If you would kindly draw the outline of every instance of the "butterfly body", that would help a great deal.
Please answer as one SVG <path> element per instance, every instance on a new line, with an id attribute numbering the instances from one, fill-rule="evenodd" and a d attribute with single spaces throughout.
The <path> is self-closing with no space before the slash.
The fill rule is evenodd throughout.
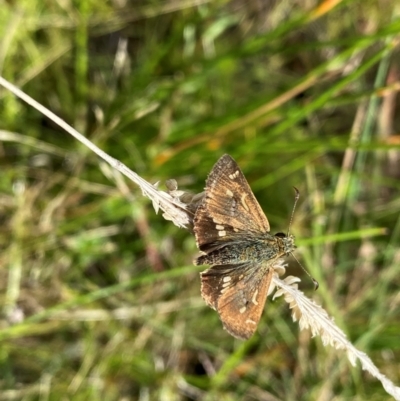
<path id="1" fill-rule="evenodd" d="M 196 265 L 210 264 L 210 268 L 201 273 L 202 288 L 201 293 L 207 304 L 218 312 L 225 329 L 236 338 L 247 339 L 255 332 L 263 310 L 274 270 L 273 266 L 280 257 L 290 254 L 295 248 L 293 236 L 279 233 L 272 236 L 267 218 L 258 203 L 237 163 L 228 155 L 224 155 L 215 164 L 206 182 L 205 196 L 194 217 L 194 231 L 198 247 L 204 253 L 195 260 Z"/>
<path id="2" fill-rule="evenodd" d="M 263 263 L 277 257 L 283 256 L 291 252 L 294 248 L 294 239 L 292 235 L 284 238 L 266 233 L 264 233 L 258 237 L 231 239 L 230 243 L 225 243 L 219 247 L 218 244 L 214 244 L 215 249 L 206 254 L 201 256 L 196 259 L 196 265 L 208 264 L 213 265 L 220 264 L 224 265 L 229 264 L 239 264 L 252 262 Z"/>

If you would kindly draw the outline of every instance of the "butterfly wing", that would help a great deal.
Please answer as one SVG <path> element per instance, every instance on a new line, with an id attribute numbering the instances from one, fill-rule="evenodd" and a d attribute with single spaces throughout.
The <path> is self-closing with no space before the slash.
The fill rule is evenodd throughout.
<path id="1" fill-rule="evenodd" d="M 202 203 L 197 210 L 194 219 L 194 232 L 199 249 L 206 252 L 218 242 L 221 246 L 225 241 L 231 241 L 235 238 L 252 233 L 262 233 L 269 232 L 270 228 L 268 221 L 255 197 L 247 181 L 239 167 L 232 157 L 228 155 L 223 155 L 214 166 L 206 182 L 205 196 Z"/>
<path id="2" fill-rule="evenodd" d="M 213 266 L 201 274 L 202 286 L 201 291 L 203 297 L 209 306 L 217 310 L 224 327 L 230 334 L 239 339 L 249 339 L 254 333 L 260 320 L 264 307 L 274 271 L 272 267 L 262 267 L 251 264 L 243 265 L 229 265 Z"/>

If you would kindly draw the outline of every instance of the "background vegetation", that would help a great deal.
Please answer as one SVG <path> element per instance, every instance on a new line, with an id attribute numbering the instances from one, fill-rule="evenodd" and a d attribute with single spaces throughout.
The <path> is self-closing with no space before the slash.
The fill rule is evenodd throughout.
<path id="1" fill-rule="evenodd" d="M 194 1 L 0 0 L 0 74 L 56 113 L 105 150 L 151 182 L 177 178 L 180 187 L 200 192 L 216 159 L 229 152 L 241 166 L 270 221 L 273 232 L 286 231 L 294 199 L 293 184 L 302 195 L 292 228 L 299 246 L 297 256 L 321 285 L 315 293 L 311 281 L 305 276 L 300 288 L 324 307 L 359 349 L 364 350 L 387 377 L 400 385 L 400 314 L 399 126 L 397 92 L 400 86 L 398 45 L 400 26 L 398 3 L 390 0 L 306 1 Z M 1 174 L 0 179 L 0 390 L 0 400 L 390 400 L 377 380 L 358 368 L 352 368 L 343 353 L 326 347 L 292 322 L 286 302 L 269 300 L 257 334 L 247 342 L 236 341 L 223 330 L 217 315 L 200 300 L 199 269 L 191 264 L 197 252 L 193 237 L 155 214 L 151 204 L 132 183 L 127 182 L 65 132 L 5 90 L 0 91 Z M 288 274 L 305 275 L 291 259 Z"/>

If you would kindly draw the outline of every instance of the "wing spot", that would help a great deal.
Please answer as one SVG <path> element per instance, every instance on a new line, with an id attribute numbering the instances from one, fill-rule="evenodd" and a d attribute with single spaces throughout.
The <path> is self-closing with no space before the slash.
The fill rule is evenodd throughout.
<path id="1" fill-rule="evenodd" d="M 234 232 L 238 232 L 240 231 L 236 228 L 233 228 Z"/>
<path id="2" fill-rule="evenodd" d="M 223 289 L 225 289 L 230 286 L 231 278 L 230 276 L 227 276 L 223 277 L 222 281 L 223 281 L 222 285 Z"/>
<path id="3" fill-rule="evenodd" d="M 246 306 L 243 306 L 243 307 L 239 309 L 239 311 L 242 315 L 246 310 L 247 309 Z"/>
<path id="4" fill-rule="evenodd" d="M 258 290 L 257 289 L 254 293 L 253 297 L 252 298 L 252 302 L 254 305 L 258 305 L 257 296 L 258 294 Z"/>
<path id="5" fill-rule="evenodd" d="M 229 177 L 232 181 L 233 180 L 239 176 L 239 172 L 238 170 L 234 173 L 229 175 Z"/>
<path id="6" fill-rule="evenodd" d="M 236 198 L 232 198 L 231 206 L 230 207 L 229 212 L 231 216 L 235 216 L 237 207 L 237 203 L 235 199 Z"/>
<path id="7" fill-rule="evenodd" d="M 215 226 L 217 230 L 224 230 L 224 226 L 222 225 L 216 224 L 216 226 Z"/>
<path id="8" fill-rule="evenodd" d="M 233 192 L 228 189 L 226 191 L 226 195 L 230 196 L 228 197 L 233 197 L 234 196 Z"/>
<path id="9" fill-rule="evenodd" d="M 218 233 L 219 237 L 223 237 L 226 236 L 226 231 L 218 231 Z"/>
<path id="10" fill-rule="evenodd" d="M 247 319 L 245 323 L 250 324 L 256 325 L 256 322 L 250 319 Z"/>
<path id="11" fill-rule="evenodd" d="M 246 210 L 247 211 L 249 212 L 250 210 L 245 200 L 245 199 L 248 195 L 247 194 L 243 194 L 241 198 L 241 202 L 243 206 Z"/>
<path id="12" fill-rule="evenodd" d="M 241 274 L 238 279 L 240 280 L 243 279 L 244 275 L 242 274 Z"/>

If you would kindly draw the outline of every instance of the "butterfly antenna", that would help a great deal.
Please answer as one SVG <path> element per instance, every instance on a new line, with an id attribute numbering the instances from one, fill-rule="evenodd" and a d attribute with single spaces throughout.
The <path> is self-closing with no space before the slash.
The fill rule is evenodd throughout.
<path id="1" fill-rule="evenodd" d="M 295 191 L 295 199 L 291 216 L 290 220 L 289 225 L 287 236 L 289 236 L 290 232 L 290 230 L 293 220 L 294 214 L 300 195 L 300 194 L 299 190 L 295 187 L 293 187 Z M 316 290 L 319 288 L 319 284 L 317 280 L 315 280 L 303 266 L 300 262 L 294 255 L 295 254 L 291 253 L 293 257 L 297 262 L 305 273 L 309 276 L 312 281 L 314 285 L 314 290 Z"/>
<path id="2" fill-rule="evenodd" d="M 295 187 L 293 187 L 295 191 L 295 199 L 292 211 L 288 229 L 287 236 L 289 236 L 292 223 L 293 222 L 294 214 L 297 205 L 298 199 L 299 201 L 300 194 L 299 190 Z"/>
<path id="3" fill-rule="evenodd" d="M 319 284 L 317 280 L 315 280 L 303 266 L 300 262 L 294 255 L 292 252 L 291 254 L 293 257 L 297 262 L 305 273 L 309 276 L 312 281 L 314 285 L 314 289 L 315 291 L 319 288 Z"/>

